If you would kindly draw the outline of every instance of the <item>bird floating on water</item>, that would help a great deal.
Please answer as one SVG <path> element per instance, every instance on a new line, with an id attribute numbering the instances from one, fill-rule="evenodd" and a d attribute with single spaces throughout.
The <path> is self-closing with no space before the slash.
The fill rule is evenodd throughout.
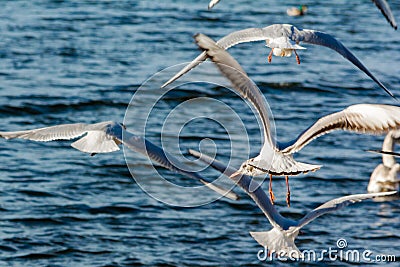
<path id="1" fill-rule="evenodd" d="M 250 28 L 234 32 L 227 35 L 222 38 L 217 42 L 218 46 L 226 50 L 231 47 L 241 43 L 259 41 L 266 41 L 266 45 L 272 49 L 268 56 L 268 60 L 270 63 L 272 59 L 272 55 L 279 56 L 291 56 L 293 52 L 296 56 L 297 62 L 300 63 L 300 59 L 296 51 L 296 50 L 307 49 L 299 45 L 300 42 L 308 43 L 327 47 L 334 50 L 352 63 L 367 75 L 381 87 L 387 93 L 391 96 L 394 97 L 391 91 L 384 86 L 362 63 L 358 58 L 339 41 L 329 34 L 318 31 L 305 29 L 301 29 L 289 24 L 275 24 L 262 28 Z M 170 84 L 207 59 L 206 53 L 203 52 L 190 63 L 161 86 L 162 88 Z"/>
<path id="2" fill-rule="evenodd" d="M 400 169 L 400 164 L 396 162 L 395 155 L 384 153 L 386 154 L 382 154 L 382 163 L 377 166 L 372 173 L 370 179 L 367 189 L 369 193 L 381 192 L 394 191 L 399 191 L 400 177 L 399 179 Z M 400 142 L 400 130 L 395 131 L 390 131 L 386 136 L 383 143 L 382 147 L 382 151 L 389 152 L 393 152 L 394 150 L 395 143 Z"/>
<path id="3" fill-rule="evenodd" d="M 389 131 L 400 128 L 400 107 L 391 105 L 369 104 L 362 104 L 352 105 L 341 111 L 327 115 L 322 117 L 307 129 L 301 133 L 298 137 L 287 143 L 282 143 L 275 141 L 271 133 L 270 118 L 268 112 L 269 108 L 263 95 L 258 87 L 253 83 L 239 64 L 233 57 L 210 38 L 203 34 L 198 34 L 194 37 L 197 44 L 216 65 L 219 70 L 231 83 L 234 90 L 251 103 L 257 111 L 263 125 L 264 142 L 259 155 L 244 162 L 238 171 L 238 173 L 254 176 L 261 175 L 267 173 L 270 175 L 270 194 L 272 202 L 275 199 L 271 187 L 272 183 L 272 175 L 284 175 L 286 179 L 287 189 L 287 202 L 290 206 L 290 191 L 288 181 L 288 176 L 318 170 L 321 166 L 298 162 L 293 158 L 293 154 L 299 151 L 314 139 L 335 130 L 341 130 L 359 133 L 370 134 L 383 134 Z"/>
<path id="4" fill-rule="evenodd" d="M 0 137 L 7 139 L 11 139 L 18 138 L 44 142 L 58 140 L 69 140 L 82 137 L 70 145 L 78 150 L 88 153 L 92 155 L 99 153 L 107 153 L 119 150 L 119 145 L 122 144 L 134 151 L 145 155 L 162 166 L 176 173 L 178 173 L 199 181 L 212 190 L 231 199 L 236 200 L 239 198 L 237 194 L 229 190 L 224 189 L 214 184 L 195 172 L 189 172 L 184 170 L 183 165 L 178 159 L 151 142 L 126 130 L 123 124 L 111 121 L 99 122 L 101 123 L 89 124 L 80 123 L 59 125 L 30 130 L 10 132 L 0 132 Z"/>
<path id="5" fill-rule="evenodd" d="M 302 16 L 306 14 L 308 9 L 307 5 L 301 5 L 297 7 L 291 7 L 287 9 L 287 14 L 290 16 Z"/>
<path id="6" fill-rule="evenodd" d="M 296 221 L 284 217 L 280 214 L 267 196 L 265 192 L 259 185 L 255 191 L 250 189 L 252 183 L 254 182 L 252 177 L 240 174 L 235 169 L 226 166 L 219 161 L 193 150 L 189 150 L 189 153 L 229 177 L 251 197 L 256 204 L 262 211 L 269 221 L 273 228 L 269 231 L 257 232 L 250 232 L 251 236 L 261 245 L 269 251 L 277 253 L 281 256 L 301 258 L 303 256 L 297 247 L 294 242 L 299 233 L 300 229 L 308 224 L 318 217 L 327 213 L 335 211 L 354 203 L 371 198 L 388 196 L 396 194 L 396 191 L 390 192 L 351 195 L 338 198 L 329 201 L 321 205 L 307 214 L 301 219 Z"/>

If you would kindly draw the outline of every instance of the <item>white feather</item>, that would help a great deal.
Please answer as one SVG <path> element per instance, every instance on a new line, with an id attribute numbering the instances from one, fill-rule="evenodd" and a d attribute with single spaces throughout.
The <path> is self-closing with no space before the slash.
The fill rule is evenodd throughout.
<path id="1" fill-rule="evenodd" d="M 107 153 L 120 150 L 119 146 L 116 143 L 112 137 L 101 131 L 87 131 L 87 135 L 72 143 L 71 146 L 80 151 L 88 153 Z"/>

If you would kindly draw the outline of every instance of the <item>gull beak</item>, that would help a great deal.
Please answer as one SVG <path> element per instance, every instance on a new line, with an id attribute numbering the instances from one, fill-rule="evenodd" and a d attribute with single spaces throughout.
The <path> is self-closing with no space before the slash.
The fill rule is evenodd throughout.
<path id="1" fill-rule="evenodd" d="M 376 150 L 364 150 L 367 152 L 375 153 L 380 154 L 384 154 L 396 156 L 400 156 L 400 153 L 390 151 Z"/>

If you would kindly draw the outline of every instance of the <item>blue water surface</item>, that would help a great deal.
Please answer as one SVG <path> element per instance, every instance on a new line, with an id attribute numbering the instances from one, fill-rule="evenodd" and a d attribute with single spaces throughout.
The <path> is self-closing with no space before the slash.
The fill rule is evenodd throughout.
<path id="1" fill-rule="evenodd" d="M 277 23 L 286 23 L 330 33 L 340 40 L 389 88 L 400 98 L 400 33 L 392 29 L 371 1 L 361 0 L 343 1 L 303 0 L 310 8 L 307 16 L 295 18 L 286 16 L 286 9 L 299 1 L 259 0 L 223 0 L 211 11 L 207 10 L 208 1 L 178 0 L 156 1 L 137 0 L 101 1 L 44 0 L 16 1 L 1 1 L 0 16 L 0 130 L 13 131 L 67 123 L 92 123 L 109 120 L 124 121 L 125 113 L 133 95 L 145 81 L 149 96 L 134 101 L 133 111 L 126 119 L 130 131 L 143 134 L 134 124 L 147 120 L 146 138 L 160 145 L 162 131 L 165 147 L 173 154 L 187 154 L 186 148 L 198 149 L 201 139 L 210 138 L 215 143 L 204 142 L 205 151 L 218 153 L 218 159 L 227 162 L 231 159 L 235 167 L 248 158 L 245 141 L 238 149 L 233 149 L 226 129 L 215 121 L 199 118 L 186 123 L 187 114 L 216 114 L 224 122 L 235 126 L 238 122 L 221 111 L 220 106 L 197 102 L 184 106 L 163 129 L 163 121 L 176 106 L 191 99 L 202 97 L 215 99 L 232 107 L 242 118 L 251 141 L 250 153 L 258 153 L 261 143 L 259 126 L 250 107 L 229 90 L 207 83 L 181 85 L 168 93 L 156 103 L 149 117 L 145 116 L 144 106 L 161 92 L 158 87 L 170 77 L 166 74 L 150 78 L 166 68 L 192 60 L 199 52 L 191 36 L 200 31 L 217 39 L 233 31 L 251 27 L 262 27 Z M 238 187 L 235 191 L 243 198 L 238 202 L 222 199 L 193 209 L 167 205 L 146 194 L 132 177 L 122 151 L 91 157 L 70 147 L 70 141 L 40 143 L 23 140 L 0 140 L 0 266 L 123 266 L 138 265 L 161 266 L 251 266 L 271 264 L 257 260 L 257 251 L 262 248 L 249 236 L 249 231 L 269 230 L 271 226 L 258 208 Z M 266 63 L 269 50 L 260 42 L 240 45 L 229 50 L 262 90 L 272 110 L 279 140 L 289 141 L 321 116 L 338 111 L 355 103 L 376 103 L 397 104 L 368 77 L 331 49 L 304 44 L 307 49 L 299 52 L 302 63 L 297 65 L 294 58 L 274 58 L 271 64 Z M 292 205 L 289 209 L 285 202 L 285 181 L 281 176 L 273 179 L 278 209 L 286 216 L 298 218 L 325 201 L 348 194 L 365 193 L 370 174 L 381 160 L 379 156 L 363 151 L 381 146 L 383 136 L 370 136 L 336 132 L 317 139 L 296 156 L 299 161 L 324 165 L 318 172 L 291 177 Z M 374 254 L 395 254 L 399 260 L 400 201 L 386 202 L 366 201 L 320 218 L 304 228 L 296 242 L 299 248 L 321 250 L 335 247 L 338 238 L 346 238 L 349 249 L 371 250 Z M 153 181 L 149 161 L 141 155 L 131 153 L 128 162 L 132 175 Z M 197 80 L 210 79 L 229 85 L 209 63 L 190 76 Z M 158 167 L 160 174 L 180 185 L 196 187 L 199 183 Z M 303 265 L 353 265 L 344 261 L 305 262 Z M 175 196 L 154 181 L 153 189 L 168 198 Z M 400 21 L 400 2 L 389 1 L 395 17 Z M 205 197 L 183 193 L 178 196 L 184 200 Z M 202 174 L 212 179 L 217 173 L 207 168 Z M 240 132 L 234 132 L 233 139 L 244 139 Z M 275 261 L 278 266 L 286 263 Z"/>

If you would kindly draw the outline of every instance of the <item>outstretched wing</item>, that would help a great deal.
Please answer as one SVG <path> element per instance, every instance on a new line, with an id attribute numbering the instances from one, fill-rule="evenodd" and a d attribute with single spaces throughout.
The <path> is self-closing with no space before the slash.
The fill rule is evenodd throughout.
<path id="1" fill-rule="evenodd" d="M 397 191 L 393 191 L 391 192 L 372 193 L 366 194 L 361 194 L 351 195 L 334 199 L 325 203 L 317 208 L 313 210 L 301 219 L 298 223 L 297 228 L 301 228 L 320 216 L 330 212 L 336 211 L 353 203 L 359 202 L 363 200 L 378 197 L 393 195 L 397 193 Z"/>
<path id="2" fill-rule="evenodd" d="M 268 145 L 268 150 L 272 153 L 275 149 L 273 138 L 271 135 L 271 128 L 266 101 L 259 88 L 253 83 L 239 64 L 229 53 L 219 46 L 209 37 L 203 34 L 198 34 L 194 36 L 196 42 L 201 49 L 205 50 L 208 57 L 214 62 L 221 72 L 232 84 L 234 88 L 241 96 L 250 101 L 260 116 L 264 130 L 264 150 Z"/>
<path id="3" fill-rule="evenodd" d="M 220 194 L 233 200 L 238 200 L 239 196 L 233 192 L 229 190 L 220 187 L 214 184 L 203 177 L 199 173 L 186 171 L 184 170 L 188 167 L 181 162 L 172 155 L 165 151 L 160 147 L 152 143 L 144 138 L 135 135 L 123 129 L 122 125 L 118 124 L 114 124 L 107 129 L 106 133 L 116 139 L 123 144 L 128 148 L 134 151 L 142 154 L 148 156 L 151 160 L 156 162 L 162 166 L 172 171 L 189 177 L 198 180 L 204 184 L 204 185 Z"/>
<path id="4" fill-rule="evenodd" d="M 356 104 L 358 105 L 353 105 L 341 111 L 323 117 L 302 133 L 294 140 L 286 144 L 279 144 L 282 153 L 291 154 L 300 150 L 311 141 L 320 136 L 335 130 L 342 130 L 361 133 L 376 134 L 383 134 L 391 130 L 394 130 L 400 128 L 400 107 L 391 105 L 369 104 Z"/>
<path id="5" fill-rule="evenodd" d="M 381 11 L 381 12 L 385 17 L 392 27 L 396 30 L 397 30 L 397 24 L 390 8 L 386 0 L 372 0 L 375 4 Z"/>
<path id="6" fill-rule="evenodd" d="M 297 42 L 303 42 L 323 46 L 327 47 L 334 50 L 352 63 L 367 75 L 374 81 L 387 93 L 394 98 L 395 98 L 392 92 L 383 85 L 367 68 L 356 56 L 339 41 L 329 34 L 317 31 L 304 29 L 303 30 L 299 30 L 293 26 L 291 26 L 295 28 L 295 35 L 293 40 Z"/>
<path id="7" fill-rule="evenodd" d="M 11 139 L 18 138 L 44 142 L 56 140 L 68 140 L 76 138 L 86 133 L 88 125 L 81 123 L 74 124 L 70 124 L 60 125 L 29 130 L 22 131 L 8 132 L 0 132 L 0 137 L 7 139 Z"/>
<path id="8" fill-rule="evenodd" d="M 111 121 L 107 121 L 94 124 L 85 124 L 81 123 L 60 125 L 24 131 L 8 132 L 0 132 L 0 137 L 8 139 L 18 138 L 44 142 L 58 140 L 68 140 L 76 138 L 86 134 L 86 135 L 71 144 L 71 146 L 83 152 L 96 154 L 97 153 L 106 153 L 119 150 L 119 148 L 112 138 L 105 133 L 105 130 L 108 125 L 115 124 Z"/>
<path id="9" fill-rule="evenodd" d="M 225 50 L 240 43 L 257 41 L 261 41 L 265 40 L 268 44 L 272 40 L 279 38 L 286 38 L 292 41 L 296 44 L 303 42 L 327 47 L 334 50 L 352 63 L 367 75 L 381 87 L 387 93 L 394 98 L 395 98 L 392 92 L 383 85 L 352 52 L 345 47 L 342 43 L 329 34 L 317 31 L 304 29 L 299 29 L 292 25 L 288 24 L 274 24 L 263 28 L 250 28 L 234 32 L 225 36 L 217 42 L 218 46 Z M 195 59 L 165 83 L 162 87 L 164 87 L 171 83 L 207 59 L 204 52 Z"/>
<path id="10" fill-rule="evenodd" d="M 277 24 L 262 28 L 250 28 L 233 32 L 225 36 L 216 43 L 225 50 L 237 44 L 241 43 L 257 41 L 263 41 L 271 37 L 274 37 L 281 32 L 276 30 L 281 29 L 281 24 Z M 193 60 L 181 70 L 160 87 L 163 88 L 170 84 L 194 68 L 207 59 L 206 53 L 204 52 L 197 57 Z M 279 35 L 283 36 L 283 34 Z"/>
<path id="11" fill-rule="evenodd" d="M 255 186 L 256 181 L 252 180 L 252 177 L 244 175 L 240 175 L 231 177 L 231 175 L 237 172 L 235 169 L 225 165 L 219 161 L 199 152 L 190 149 L 189 153 L 212 167 L 222 173 L 229 177 L 249 195 L 257 205 L 263 212 L 273 227 L 275 227 L 279 229 L 288 230 L 289 227 L 295 225 L 295 222 L 285 218 L 277 211 L 275 207 L 271 202 L 269 198 L 261 187 L 261 186 L 257 184 Z M 250 183 L 252 187 L 257 188 L 255 191 L 250 190 Z"/>

